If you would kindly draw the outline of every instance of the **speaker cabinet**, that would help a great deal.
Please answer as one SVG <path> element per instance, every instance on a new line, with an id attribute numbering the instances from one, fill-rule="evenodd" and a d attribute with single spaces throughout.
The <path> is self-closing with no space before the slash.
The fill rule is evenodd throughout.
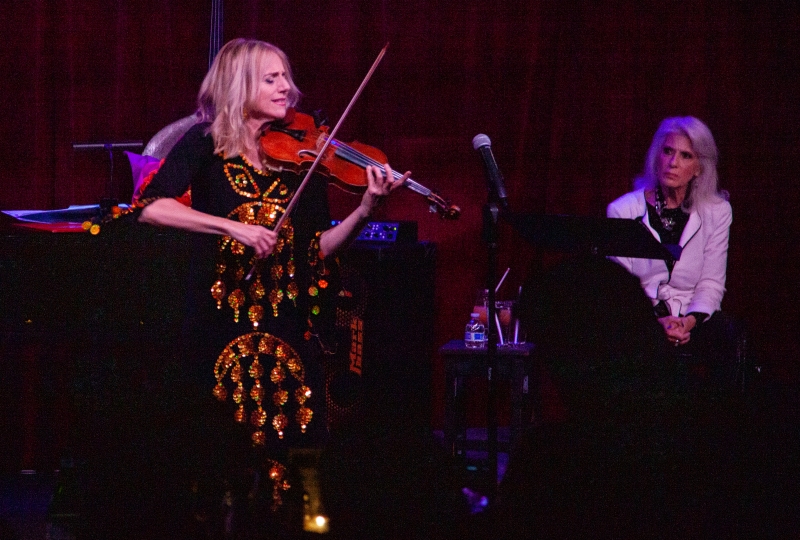
<path id="1" fill-rule="evenodd" d="M 358 241 L 340 259 L 340 271 L 343 288 L 336 311 L 337 327 L 340 337 L 337 354 L 327 358 L 325 392 L 329 430 L 333 432 L 339 430 L 364 429 L 367 425 L 429 427 L 431 411 L 431 366 L 433 349 L 435 246 L 427 242 L 374 245 Z"/>

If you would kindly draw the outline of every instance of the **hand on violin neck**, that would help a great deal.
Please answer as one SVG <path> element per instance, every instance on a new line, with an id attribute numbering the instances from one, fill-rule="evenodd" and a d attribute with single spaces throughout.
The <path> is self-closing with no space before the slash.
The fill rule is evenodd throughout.
<path id="1" fill-rule="evenodd" d="M 368 188 L 364 193 L 360 205 L 336 226 L 322 233 L 320 240 L 320 249 L 327 256 L 334 254 L 351 243 L 362 230 L 374 211 L 388 195 L 404 183 L 411 173 L 407 173 L 395 179 L 391 168 L 388 164 L 381 167 L 370 165 L 366 167 L 367 182 Z M 384 168 L 387 173 L 384 177 Z"/>
<path id="2" fill-rule="evenodd" d="M 385 198 L 405 183 L 410 176 L 410 170 L 396 179 L 393 171 L 387 162 L 382 168 L 372 165 L 367 165 L 365 169 L 367 178 L 367 189 L 362 197 L 360 208 L 366 212 L 366 218 L 368 218 L 376 208 L 382 204 Z"/>

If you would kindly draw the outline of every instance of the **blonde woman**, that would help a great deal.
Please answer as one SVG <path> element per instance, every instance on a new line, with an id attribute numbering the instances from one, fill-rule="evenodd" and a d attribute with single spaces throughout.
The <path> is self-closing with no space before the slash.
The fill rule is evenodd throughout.
<path id="1" fill-rule="evenodd" d="M 291 70 L 286 55 L 273 45 L 257 40 L 236 39 L 223 46 L 202 84 L 198 98 L 200 123 L 191 130 L 162 167 L 143 199 L 159 197 L 142 211 L 140 222 L 175 227 L 194 232 L 229 235 L 255 250 L 257 257 L 264 258 L 273 252 L 278 234 L 257 223 L 247 223 L 226 217 L 236 202 L 223 202 L 219 199 L 236 198 L 224 178 L 223 166 L 227 163 L 235 163 L 259 177 L 264 173 L 258 147 L 258 136 L 269 123 L 284 118 L 288 108 L 297 104 L 300 94 L 292 79 Z M 390 174 L 384 176 L 379 168 L 367 166 L 368 187 L 358 208 L 337 226 L 323 232 L 320 239 L 321 249 L 327 255 L 334 254 L 348 243 L 363 228 L 372 212 L 391 191 L 403 184 L 406 177 L 394 180 Z M 171 198 L 175 184 L 192 185 L 194 199 L 204 197 L 190 208 L 177 204 Z M 190 150 L 198 153 L 197 158 L 206 158 L 192 163 L 180 162 Z M 208 192 L 198 193 L 199 180 L 209 178 Z M 212 147 L 212 152 L 204 152 L 196 146 Z"/>
<path id="2" fill-rule="evenodd" d="M 409 172 L 394 180 L 390 166 L 365 168 L 367 189 L 356 208 L 336 226 L 331 226 L 325 178 L 313 176 L 300 195 L 297 204 L 280 230 L 272 230 L 298 189 L 303 177 L 292 172 L 272 170 L 264 165 L 259 145 L 260 134 L 273 122 L 280 122 L 300 98 L 286 55 L 275 46 L 258 40 L 235 39 L 222 47 L 201 86 L 198 97 L 198 122 L 178 141 L 140 197 L 139 223 L 189 230 L 192 244 L 189 292 L 191 296 L 181 350 L 182 386 L 170 390 L 190 396 L 193 410 L 188 416 L 197 431 L 186 430 L 187 459 L 205 453 L 194 474 L 207 470 L 206 478 L 228 478 L 219 470 L 245 466 L 234 458 L 244 446 L 253 446 L 258 459 L 247 466 L 258 472 L 271 502 L 280 507 L 283 489 L 289 485 L 284 477 L 288 448 L 294 445 L 316 445 L 325 434 L 323 378 L 320 357 L 327 344 L 324 331 L 334 309 L 325 299 L 336 297 L 334 256 L 354 239 L 383 200 L 408 178 Z M 175 200 L 190 189 L 191 207 Z M 214 423 L 214 412 L 224 408 L 221 421 Z M 209 504 L 221 504 L 212 497 Z"/>

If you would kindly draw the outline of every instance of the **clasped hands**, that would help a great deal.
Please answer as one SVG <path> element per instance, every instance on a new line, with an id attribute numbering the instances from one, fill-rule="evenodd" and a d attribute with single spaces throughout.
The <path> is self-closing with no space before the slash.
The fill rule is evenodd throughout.
<path id="1" fill-rule="evenodd" d="M 669 316 L 658 318 L 659 322 L 663 328 L 668 341 L 676 346 L 688 344 L 691 336 L 690 332 L 695 326 L 697 321 L 693 315 L 681 317 Z"/>

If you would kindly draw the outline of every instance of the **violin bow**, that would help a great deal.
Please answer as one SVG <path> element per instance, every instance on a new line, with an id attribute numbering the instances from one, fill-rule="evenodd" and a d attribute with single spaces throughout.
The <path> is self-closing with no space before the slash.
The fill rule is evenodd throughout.
<path id="1" fill-rule="evenodd" d="M 378 55 L 356 91 L 352 97 L 349 103 L 334 127 L 326 139 L 322 147 L 290 201 L 281 217 L 280 217 L 273 230 L 279 231 L 295 206 L 300 195 L 304 189 L 330 144 L 334 139 L 339 128 L 347 116 L 380 63 L 384 56 L 389 46 L 389 42 L 387 42 Z M 250 280 L 259 261 L 255 262 L 244 280 Z"/>

